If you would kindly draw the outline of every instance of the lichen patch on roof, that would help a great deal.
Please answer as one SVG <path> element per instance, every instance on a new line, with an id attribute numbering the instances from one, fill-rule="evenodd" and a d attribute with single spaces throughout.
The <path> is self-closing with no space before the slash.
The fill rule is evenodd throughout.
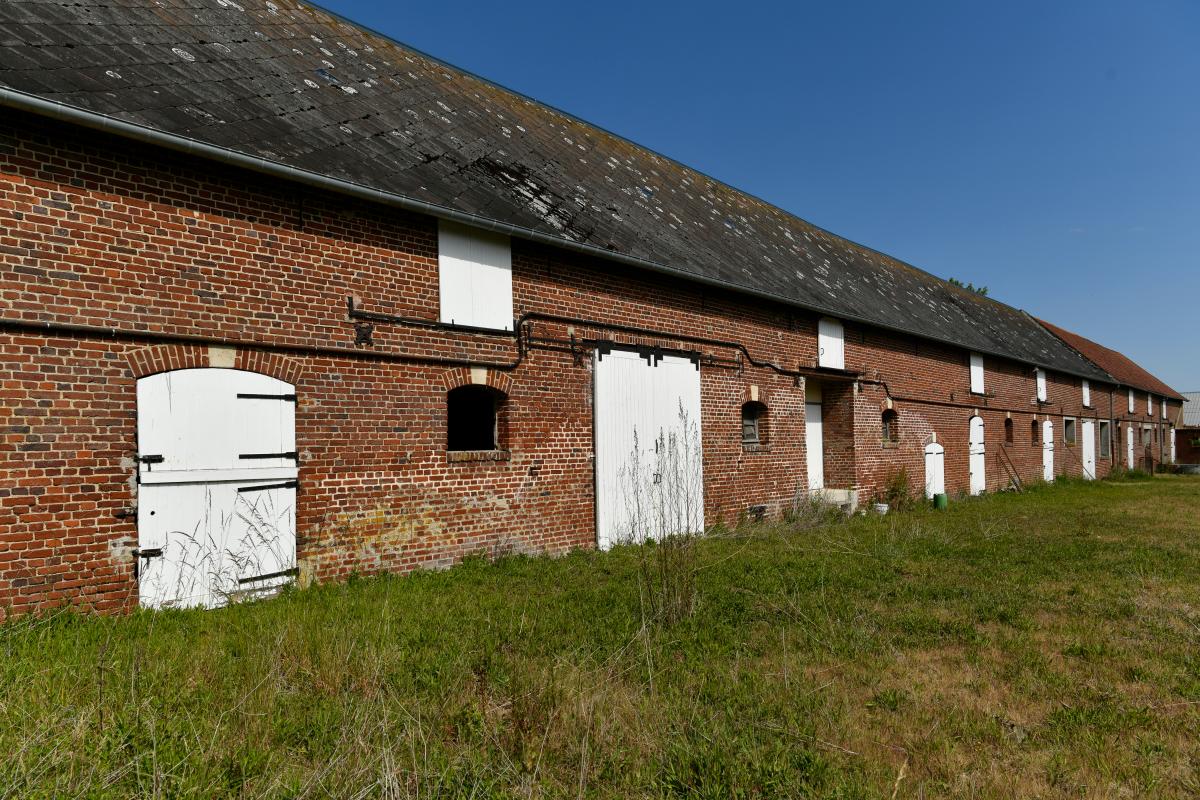
<path id="1" fill-rule="evenodd" d="M 976 296 L 908 265 L 820 229 L 791 214 L 594 126 L 426 56 L 321 9 L 293 0 L 151 0 L 6 0 L 0 4 L 0 84 L 40 98 L 415 200 L 773 297 L 784 302 L 1083 376 L 1103 377 L 1094 367 L 1026 315 L 1002 303 Z"/>

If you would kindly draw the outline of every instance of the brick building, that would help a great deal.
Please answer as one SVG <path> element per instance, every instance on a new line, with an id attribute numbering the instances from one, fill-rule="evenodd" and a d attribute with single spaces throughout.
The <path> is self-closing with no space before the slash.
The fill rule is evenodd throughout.
<path id="1" fill-rule="evenodd" d="M 280 583 L 449 564 L 470 552 L 556 552 L 780 512 L 813 496 L 852 506 L 869 498 L 903 469 L 915 491 L 972 494 L 1062 475 L 1104 476 L 1120 456 L 1115 425 L 1169 427 L 1181 398 L 1167 387 L 1114 374 L 1062 330 L 825 231 L 646 149 L 296 1 L 110 6 L 88 0 L 76 4 L 8 3 L 0 7 L 7 40 L 0 59 L 0 420 L 6 443 L 0 457 L 0 614 L 71 602 L 99 609 L 219 602 L 230 593 L 268 591 Z M 1126 414 L 1121 398 L 1128 387 L 1149 393 L 1150 415 Z M 1137 454 L 1163 458 L 1162 433 Z"/>
<path id="2" fill-rule="evenodd" d="M 1123 354 L 1048 322 L 1041 321 L 1047 328 L 1075 350 L 1109 374 L 1113 382 L 1105 386 L 1103 396 L 1099 398 L 1099 408 L 1109 421 L 1113 447 L 1117 452 L 1116 460 L 1128 469 L 1137 468 L 1153 472 L 1159 464 L 1175 462 L 1177 453 L 1176 430 L 1182 423 L 1184 397 Z"/>
<path id="3" fill-rule="evenodd" d="M 1185 400 L 1180 423 L 1176 433 L 1176 450 L 1174 459 L 1178 464 L 1200 465 L 1200 392 L 1183 392 Z"/>

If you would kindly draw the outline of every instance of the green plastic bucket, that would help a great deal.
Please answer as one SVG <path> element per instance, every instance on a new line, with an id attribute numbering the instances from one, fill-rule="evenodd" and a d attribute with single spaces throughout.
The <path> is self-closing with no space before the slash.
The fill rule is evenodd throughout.
<path id="1" fill-rule="evenodd" d="M 935 494 L 933 498 L 933 505 L 936 510 L 945 510 L 948 506 L 948 501 L 946 493 Z"/>

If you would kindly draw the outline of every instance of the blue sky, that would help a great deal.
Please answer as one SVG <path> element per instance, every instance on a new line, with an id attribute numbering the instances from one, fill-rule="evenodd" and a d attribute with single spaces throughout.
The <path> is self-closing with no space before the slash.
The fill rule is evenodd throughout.
<path id="1" fill-rule="evenodd" d="M 632 139 L 833 231 L 933 272 L 990 287 L 990 295 L 1122 351 L 1180 391 L 1200 388 L 1200 2 L 1148 2 L 679 3 L 669 2 L 422 4 L 324 0 L 323 5 L 417 48 Z"/>

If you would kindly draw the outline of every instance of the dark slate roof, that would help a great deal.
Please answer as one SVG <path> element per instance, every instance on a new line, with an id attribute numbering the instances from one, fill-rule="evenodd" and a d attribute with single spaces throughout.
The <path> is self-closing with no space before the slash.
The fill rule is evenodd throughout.
<path id="1" fill-rule="evenodd" d="M 1177 400 L 1184 400 L 1180 394 L 1123 354 L 1099 344 L 1080 335 L 1057 326 L 1043 320 L 1039 320 L 1047 329 L 1059 337 L 1079 353 L 1115 378 L 1118 384 Z"/>
<path id="2" fill-rule="evenodd" d="M 1095 368 L 1022 312 L 955 287 L 919 269 L 825 231 L 791 214 L 594 126 L 431 58 L 319 8 L 292 0 L 3 0 L 0 4 L 0 86 L 10 87 L 1 103 L 28 95 L 399 197 L 418 201 L 629 260 L 816 310 L 1079 375 L 1099 378 Z"/>

